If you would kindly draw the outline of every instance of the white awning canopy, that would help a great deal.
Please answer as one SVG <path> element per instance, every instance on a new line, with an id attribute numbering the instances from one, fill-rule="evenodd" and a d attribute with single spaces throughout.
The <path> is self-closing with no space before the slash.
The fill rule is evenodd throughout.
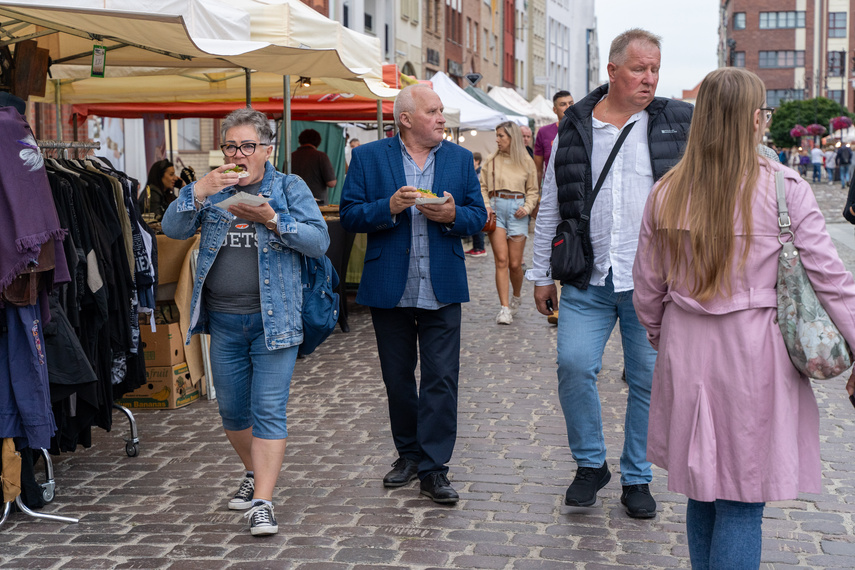
<path id="1" fill-rule="evenodd" d="M 513 89 L 502 87 L 493 87 L 488 94 L 491 98 L 506 107 L 517 110 L 520 113 L 534 120 L 536 128 L 555 122 L 555 114 L 551 112 L 545 115 L 538 109 L 534 107 Z"/>
<path id="2" fill-rule="evenodd" d="M 500 123 L 511 120 L 520 124 L 528 125 L 528 118 L 514 115 L 510 117 L 479 102 L 462 89 L 443 72 L 439 72 L 430 78 L 434 90 L 440 97 L 444 106 L 459 110 L 459 129 L 493 130 Z"/>

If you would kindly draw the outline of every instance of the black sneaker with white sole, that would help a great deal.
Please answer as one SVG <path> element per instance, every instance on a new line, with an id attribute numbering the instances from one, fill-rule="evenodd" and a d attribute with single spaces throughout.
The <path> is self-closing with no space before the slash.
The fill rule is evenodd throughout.
<path id="1" fill-rule="evenodd" d="M 247 476 L 241 482 L 239 489 L 228 503 L 228 508 L 232 510 L 245 510 L 251 508 L 254 492 L 254 478 Z"/>
<path id="2" fill-rule="evenodd" d="M 273 514 L 273 506 L 267 503 L 263 503 L 251 508 L 248 512 L 244 514 L 244 517 L 249 519 L 250 525 L 250 531 L 251 535 L 256 536 L 272 535 L 278 533 L 278 526 Z"/>

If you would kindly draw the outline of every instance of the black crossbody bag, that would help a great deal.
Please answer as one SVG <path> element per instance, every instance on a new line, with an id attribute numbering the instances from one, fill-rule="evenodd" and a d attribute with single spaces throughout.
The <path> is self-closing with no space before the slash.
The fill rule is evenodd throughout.
<path id="1" fill-rule="evenodd" d="M 623 143 L 635 124 L 634 121 L 622 131 L 615 144 L 602 170 L 596 185 L 591 195 L 587 201 L 579 219 L 572 219 L 564 220 L 557 226 L 556 235 L 552 241 L 552 249 L 550 262 L 552 278 L 560 281 L 569 283 L 581 289 L 587 289 L 593 265 L 593 252 L 588 228 L 593 204 Z"/>

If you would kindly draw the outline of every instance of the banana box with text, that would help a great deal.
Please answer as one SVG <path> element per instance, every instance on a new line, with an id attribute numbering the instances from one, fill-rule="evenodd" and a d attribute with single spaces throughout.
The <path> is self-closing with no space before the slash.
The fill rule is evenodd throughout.
<path id="1" fill-rule="evenodd" d="M 147 383 L 136 390 L 123 396 L 117 403 L 131 409 L 174 409 L 186 406 L 200 397 L 199 386 L 193 384 L 186 363 L 182 362 L 173 366 L 165 367 L 147 367 Z"/>

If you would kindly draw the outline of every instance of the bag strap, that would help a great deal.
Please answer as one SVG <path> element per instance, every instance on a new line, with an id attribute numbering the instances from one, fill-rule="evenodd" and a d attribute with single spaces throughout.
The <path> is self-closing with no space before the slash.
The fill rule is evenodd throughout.
<path id="1" fill-rule="evenodd" d="M 604 166 L 594 189 L 586 204 L 581 216 L 581 222 L 578 229 L 583 229 L 587 227 L 594 201 L 601 189 L 620 148 L 637 121 L 626 126 L 620 134 L 611 151 Z"/>
<path id="2" fill-rule="evenodd" d="M 791 220 L 788 211 L 785 195 L 784 171 L 776 171 L 775 176 L 776 196 L 778 211 L 778 220 L 779 232 L 778 241 L 783 245 L 788 234 L 790 237 L 789 241 L 794 241 L 794 234 L 791 229 Z"/>

